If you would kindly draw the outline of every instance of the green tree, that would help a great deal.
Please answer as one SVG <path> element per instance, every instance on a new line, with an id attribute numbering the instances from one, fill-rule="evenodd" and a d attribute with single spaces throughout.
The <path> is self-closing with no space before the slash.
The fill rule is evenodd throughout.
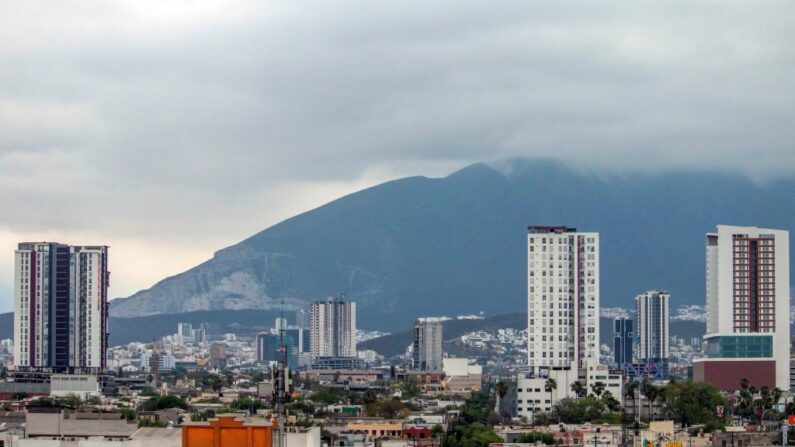
<path id="1" fill-rule="evenodd" d="M 127 421 L 132 421 L 136 420 L 137 416 L 137 414 L 133 409 L 129 408 L 118 408 L 114 411 L 121 414 L 122 414 Z"/>
<path id="2" fill-rule="evenodd" d="M 776 387 L 775 387 L 772 392 L 772 397 L 774 405 L 778 404 L 783 394 L 783 392 L 780 388 Z"/>
<path id="3" fill-rule="evenodd" d="M 587 391 L 584 385 L 579 380 L 574 382 L 571 385 L 571 390 L 575 395 L 577 397 L 582 397 L 586 392 Z"/>
<path id="4" fill-rule="evenodd" d="M 252 414 L 255 414 L 257 409 L 263 408 L 264 404 L 260 400 L 256 400 L 248 397 L 239 397 L 230 403 L 230 408 L 239 410 L 243 410 L 248 411 Z"/>
<path id="5" fill-rule="evenodd" d="M 639 381 L 633 380 L 625 385 L 624 390 L 624 397 L 631 399 L 633 404 L 633 408 L 635 408 L 637 404 L 636 399 L 636 393 L 640 386 Z"/>
<path id="6" fill-rule="evenodd" d="M 78 395 L 74 394 L 70 394 L 68 395 L 57 399 L 58 403 L 67 406 L 71 408 L 79 408 L 83 403 L 82 399 Z"/>
<path id="7" fill-rule="evenodd" d="M 213 376 L 210 380 L 211 387 L 213 391 L 218 392 L 222 390 L 224 383 L 222 379 L 218 376 Z"/>
<path id="8" fill-rule="evenodd" d="M 591 395 L 580 399 L 568 398 L 561 399 L 553 405 L 552 414 L 562 422 L 572 424 L 578 424 L 596 421 L 604 419 L 608 411 L 603 401 Z"/>
<path id="9" fill-rule="evenodd" d="M 363 393 L 362 398 L 362 402 L 365 408 L 365 413 L 369 416 L 374 416 L 377 409 L 378 395 L 373 389 L 369 389 Z"/>
<path id="10" fill-rule="evenodd" d="M 591 385 L 591 390 L 594 395 L 598 398 L 600 398 L 602 394 L 605 390 L 606 389 L 606 385 L 604 382 L 598 381 Z"/>
<path id="11" fill-rule="evenodd" d="M 400 382 L 399 389 L 401 390 L 401 394 L 404 399 L 412 399 L 418 397 L 421 393 L 421 389 L 417 380 L 413 377 L 410 376 Z"/>
<path id="12" fill-rule="evenodd" d="M 550 405 L 553 401 L 553 397 L 552 396 L 553 392 L 557 389 L 557 384 L 556 380 L 552 378 L 549 378 L 545 381 L 544 390 L 550 394 Z"/>
<path id="13" fill-rule="evenodd" d="M 653 405 L 656 399 L 660 395 L 660 390 L 650 379 L 645 379 L 640 386 L 641 393 L 645 396 L 649 403 L 649 421 L 654 419 Z"/>
<path id="14" fill-rule="evenodd" d="M 765 409 L 771 409 L 773 406 L 773 398 L 771 390 L 768 386 L 761 386 L 760 391 L 759 405 Z"/>
<path id="15" fill-rule="evenodd" d="M 395 398 L 388 398 L 379 402 L 377 406 L 379 416 L 388 419 L 393 419 L 406 413 L 407 413 L 407 409 L 399 399 Z"/>
<path id="16" fill-rule="evenodd" d="M 610 411 L 617 411 L 620 409 L 621 405 L 619 401 L 613 397 L 612 393 L 608 390 L 605 390 L 601 397 L 601 400 Z"/>
<path id="17" fill-rule="evenodd" d="M 694 424 L 723 424 L 723 420 L 717 420 L 715 414 L 718 405 L 726 406 L 726 401 L 716 388 L 707 383 L 684 380 L 669 383 L 661 389 L 660 397 L 663 401 L 663 414 L 667 417 L 674 419 L 685 428 Z"/>
<path id="18" fill-rule="evenodd" d="M 517 441 L 518 443 L 529 444 L 534 444 L 540 441 L 546 445 L 551 445 L 555 444 L 555 438 L 553 434 L 549 432 L 542 432 L 530 431 L 532 432 L 527 432 L 520 435 Z"/>
<path id="19" fill-rule="evenodd" d="M 142 396 L 146 396 L 150 397 L 159 395 L 153 388 L 149 386 L 146 386 L 141 389 L 140 394 Z"/>
<path id="20" fill-rule="evenodd" d="M 505 397 L 509 389 L 508 383 L 502 381 L 498 381 L 495 386 L 495 410 L 499 415 L 501 410 L 500 407 L 501 400 Z"/>
<path id="21" fill-rule="evenodd" d="M 340 402 L 344 396 L 338 389 L 326 387 L 318 387 L 311 395 L 311 400 L 325 406 L 336 404 Z"/>

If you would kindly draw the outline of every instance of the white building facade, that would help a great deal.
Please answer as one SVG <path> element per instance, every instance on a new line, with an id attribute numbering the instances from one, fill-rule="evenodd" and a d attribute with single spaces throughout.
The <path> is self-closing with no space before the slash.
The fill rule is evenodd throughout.
<path id="1" fill-rule="evenodd" d="M 670 295 L 667 291 L 655 290 L 650 290 L 635 296 L 638 345 L 638 358 L 639 362 L 647 363 L 652 362 L 656 363 L 667 362 L 669 355 L 669 307 Z"/>
<path id="2" fill-rule="evenodd" d="M 583 233 L 567 227 L 530 227 L 528 235 L 528 365 L 532 368 L 583 368 L 587 359 L 599 361 L 599 233 Z"/>
<path id="3" fill-rule="evenodd" d="M 442 371 L 443 367 L 443 352 L 442 348 L 443 344 L 443 327 L 441 321 L 431 321 L 421 318 L 415 322 L 414 328 L 413 351 L 413 366 L 416 371 Z"/>
<path id="4" fill-rule="evenodd" d="M 789 231 L 774 229 L 719 225 L 716 232 L 706 235 L 706 295 L 707 321 L 705 339 L 707 346 L 707 358 L 694 361 L 694 378 L 712 383 L 724 390 L 737 389 L 740 374 L 747 376 L 757 388 L 763 385 L 775 386 L 783 390 L 789 389 L 790 328 L 789 323 Z"/>
<path id="5" fill-rule="evenodd" d="M 557 399 L 571 395 L 571 383 L 580 380 L 580 371 L 585 369 L 588 362 L 599 363 L 599 309 L 600 305 L 599 260 L 599 234 L 594 232 L 578 232 L 575 228 L 563 227 L 533 226 L 528 228 L 527 252 L 528 308 L 528 372 L 519 376 L 517 408 L 520 416 L 530 416 L 537 411 L 548 411 Z M 548 379 L 552 379 L 557 388 L 550 394 L 544 389 Z"/>
<path id="6" fill-rule="evenodd" d="M 309 308 L 310 342 L 310 351 L 313 358 L 324 357 L 357 357 L 355 337 L 356 329 L 356 306 L 354 302 L 347 302 L 339 298 L 331 298 L 331 299 L 312 303 Z"/>

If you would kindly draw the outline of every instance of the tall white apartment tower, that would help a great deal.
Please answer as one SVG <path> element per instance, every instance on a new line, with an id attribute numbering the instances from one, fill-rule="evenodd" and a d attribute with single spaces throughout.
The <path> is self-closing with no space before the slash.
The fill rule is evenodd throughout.
<path id="1" fill-rule="evenodd" d="M 706 235 L 706 295 L 707 321 L 705 339 L 707 346 L 707 357 L 694 362 L 694 378 L 712 383 L 724 390 L 737 390 L 740 378 L 746 378 L 758 388 L 764 385 L 789 390 L 790 327 L 789 322 L 789 232 L 784 230 L 718 225 L 717 232 Z"/>
<path id="2" fill-rule="evenodd" d="M 413 352 L 413 366 L 416 371 L 442 371 L 443 367 L 442 363 L 443 359 L 443 327 L 441 322 L 422 318 L 416 320 L 414 327 Z"/>
<path id="3" fill-rule="evenodd" d="M 599 363 L 599 308 L 600 304 L 599 283 L 599 234 L 592 232 L 578 232 L 575 228 L 561 227 L 531 226 L 528 231 L 528 364 L 534 371 L 540 368 L 557 369 L 580 369 L 586 367 L 586 362 Z"/>
<path id="4" fill-rule="evenodd" d="M 650 290 L 636 296 L 636 313 L 638 345 L 638 361 L 646 363 L 666 363 L 669 355 L 669 307 L 670 295 L 667 291 L 655 290 Z"/>
<path id="5" fill-rule="evenodd" d="M 318 301 L 311 304 L 309 309 L 310 341 L 310 351 L 313 358 L 326 357 L 356 357 L 356 343 L 355 339 L 356 327 L 356 307 L 354 302 L 347 302 L 338 297 L 322 301 Z"/>
<path id="6" fill-rule="evenodd" d="M 108 246 L 76 246 L 47 242 L 19 243 L 15 253 L 14 362 L 16 367 L 23 369 L 46 369 L 59 372 L 82 371 L 98 371 L 106 368 L 108 334 L 107 317 L 107 289 L 109 284 L 108 257 Z"/>

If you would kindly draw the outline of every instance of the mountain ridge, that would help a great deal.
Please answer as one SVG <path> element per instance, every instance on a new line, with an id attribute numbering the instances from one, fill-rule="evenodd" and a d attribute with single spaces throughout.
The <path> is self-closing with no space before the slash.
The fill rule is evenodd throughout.
<path id="1" fill-rule="evenodd" d="M 490 316 L 525 310 L 526 229 L 528 225 L 565 225 L 601 233 L 602 307 L 628 307 L 636 293 L 659 287 L 672 292 L 672 305 L 704 303 L 704 235 L 718 224 L 751 225 L 788 229 L 795 224 L 791 210 L 795 204 L 795 181 L 781 178 L 762 186 L 735 172 L 689 170 L 616 175 L 577 170 L 557 161 L 516 159 L 470 165 L 443 178 L 408 177 L 373 186 L 285 220 L 214 254 L 213 258 L 127 298 L 111 301 L 111 315 L 119 317 L 218 309 L 272 309 L 284 300 L 290 309 L 342 292 L 357 303 L 361 328 L 393 330 L 408 325 L 416 316 L 483 312 Z"/>

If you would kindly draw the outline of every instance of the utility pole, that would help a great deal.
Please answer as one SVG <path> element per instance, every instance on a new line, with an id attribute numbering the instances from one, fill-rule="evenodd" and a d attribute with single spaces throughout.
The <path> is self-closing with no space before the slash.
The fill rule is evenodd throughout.
<path id="1" fill-rule="evenodd" d="M 279 353 L 276 371 L 275 378 L 274 394 L 273 398 L 278 427 L 277 428 L 278 445 L 275 447 L 285 447 L 286 443 L 286 439 L 285 424 L 286 420 L 285 413 L 285 404 L 286 400 L 285 396 L 287 384 L 285 373 L 287 358 L 286 347 L 284 343 L 284 330 L 280 325 L 279 329 L 279 342 L 278 353 Z M 282 300 L 281 307 L 281 318 L 284 319 L 284 303 Z"/>

